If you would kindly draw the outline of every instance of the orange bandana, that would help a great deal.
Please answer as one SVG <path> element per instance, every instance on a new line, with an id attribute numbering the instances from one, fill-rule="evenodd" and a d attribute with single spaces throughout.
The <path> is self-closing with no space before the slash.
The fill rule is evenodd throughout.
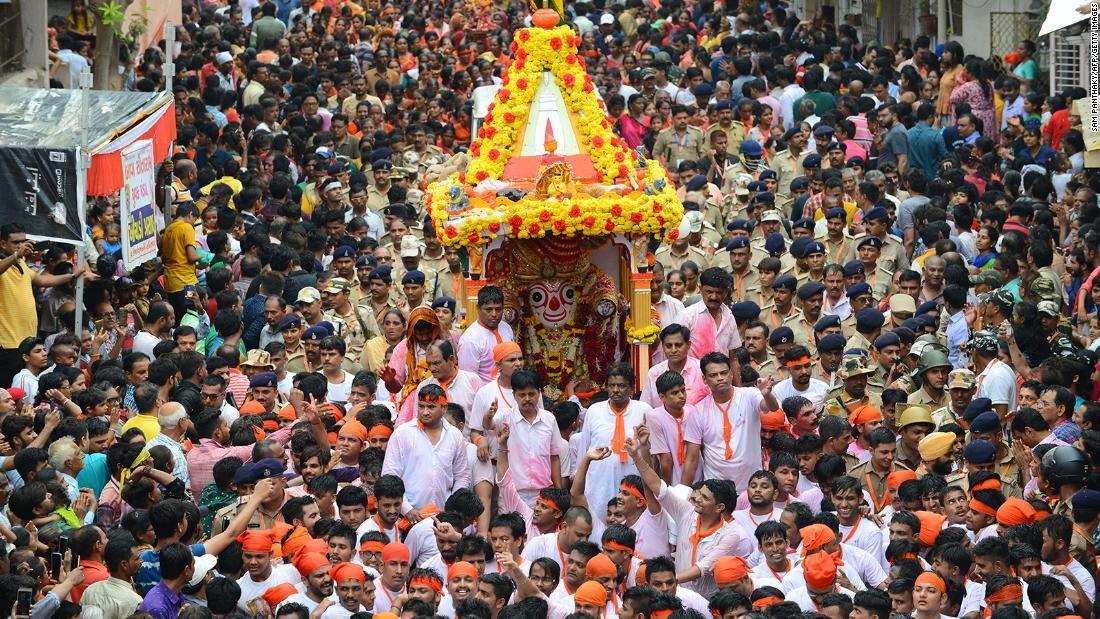
<path id="1" fill-rule="evenodd" d="M 329 572 L 330 576 L 336 584 L 346 580 L 353 579 L 365 584 L 366 582 L 366 575 L 362 566 L 348 562 L 343 562 L 333 567 Z"/>

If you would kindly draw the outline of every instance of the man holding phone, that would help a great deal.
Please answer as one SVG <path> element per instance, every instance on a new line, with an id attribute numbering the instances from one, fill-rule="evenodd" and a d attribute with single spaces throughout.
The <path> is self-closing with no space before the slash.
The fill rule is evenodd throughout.
<path id="1" fill-rule="evenodd" d="M 25 227 L 16 221 L 0 225 L 0 307 L 5 308 L 0 314 L 0 384 L 10 385 L 12 377 L 22 368 L 23 361 L 19 352 L 19 345 L 25 338 L 35 336 L 38 331 L 38 314 L 35 303 L 34 287 L 45 288 L 71 283 L 84 273 L 80 271 L 59 275 L 41 274 L 30 268 L 25 260 L 34 252 L 34 243 L 27 239 Z"/>

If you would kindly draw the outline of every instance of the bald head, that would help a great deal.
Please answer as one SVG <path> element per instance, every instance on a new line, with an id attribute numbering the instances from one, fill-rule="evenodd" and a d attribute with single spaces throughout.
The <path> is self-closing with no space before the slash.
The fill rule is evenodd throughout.
<path id="1" fill-rule="evenodd" d="M 187 412 L 183 405 L 177 402 L 168 402 L 160 406 L 157 414 L 159 424 L 162 430 L 178 428 L 187 418 Z"/>
<path id="2" fill-rule="evenodd" d="M 174 175 L 186 184 L 189 184 L 194 181 L 197 174 L 197 167 L 195 163 L 189 159 L 181 159 L 174 164 Z"/>

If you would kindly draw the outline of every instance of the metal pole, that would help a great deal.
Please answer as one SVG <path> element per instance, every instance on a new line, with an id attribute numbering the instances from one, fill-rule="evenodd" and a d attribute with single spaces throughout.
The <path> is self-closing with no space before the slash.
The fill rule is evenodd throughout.
<path id="1" fill-rule="evenodd" d="M 1057 60 L 1055 32 L 1051 32 L 1048 36 L 1048 68 L 1049 96 L 1055 96 L 1056 92 L 1056 82 L 1055 78 L 1056 70 L 1056 58 Z"/>
<path id="2" fill-rule="evenodd" d="M 77 259 L 76 272 L 82 275 L 76 279 L 75 292 L 74 333 L 79 342 L 83 331 L 84 297 L 85 278 L 83 276 L 86 266 L 86 257 L 87 247 L 84 239 L 86 232 L 86 191 L 77 195 L 78 203 L 78 217 L 81 241 L 76 247 L 77 251 Z M 88 149 L 88 130 L 91 119 L 91 90 L 93 79 L 90 69 L 86 67 L 80 75 L 79 82 L 81 93 L 80 128 L 80 143 L 76 150 L 78 175 L 86 176 L 91 166 L 91 153 Z M 78 186 L 86 186 L 86 183 L 78 184 Z"/>
<path id="3" fill-rule="evenodd" d="M 173 93 L 173 82 L 175 69 L 174 64 L 175 28 L 171 21 L 166 21 L 164 27 L 165 53 L 166 61 L 164 66 L 165 84 L 165 90 L 169 93 Z"/>
<path id="4" fill-rule="evenodd" d="M 937 36 L 936 45 L 943 45 L 947 40 L 947 4 L 948 0 L 937 0 Z"/>

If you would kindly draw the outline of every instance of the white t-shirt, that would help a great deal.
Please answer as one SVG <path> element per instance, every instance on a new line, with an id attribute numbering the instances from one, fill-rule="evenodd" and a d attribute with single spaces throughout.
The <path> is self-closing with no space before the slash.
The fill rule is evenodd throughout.
<path id="1" fill-rule="evenodd" d="M 250 574 L 246 573 L 236 581 L 242 591 L 238 604 L 238 608 L 249 613 L 247 603 L 260 597 L 271 587 L 284 583 L 296 584 L 302 581 L 299 572 L 292 566 L 288 564 L 273 566 L 269 577 L 261 582 L 254 581 Z"/>
<path id="2" fill-rule="evenodd" d="M 1081 585 L 1090 601 L 1095 601 L 1096 586 L 1094 578 L 1085 567 L 1078 561 L 1071 557 L 1066 566 Z M 1061 581 L 1068 589 L 1072 590 L 1074 588 L 1067 577 L 1059 575 L 1054 575 L 1054 577 Z M 1042 562 L 1042 574 L 1051 575 L 1052 565 Z"/>
<path id="3" fill-rule="evenodd" d="M 818 401 L 823 398 L 816 398 L 812 396 L 824 396 L 827 392 L 829 388 L 827 383 L 818 379 L 811 378 L 806 390 L 802 391 L 798 390 L 790 377 L 774 385 L 773 391 L 777 400 L 781 403 L 788 397 L 797 396 L 807 397 L 812 401 Z"/>
<path id="4" fill-rule="evenodd" d="M 148 356 L 151 361 L 156 358 L 152 350 L 163 340 L 147 331 L 142 330 L 137 332 L 133 339 L 132 352 L 140 352 Z"/>
<path id="5" fill-rule="evenodd" d="M 842 542 L 854 546 L 863 550 L 873 557 L 878 558 L 886 570 L 889 566 L 885 559 L 881 530 L 871 521 L 861 517 L 854 526 L 847 526 L 840 524 L 839 528 Z"/>
<path id="6" fill-rule="evenodd" d="M 343 381 L 336 383 L 329 381 L 327 383 L 328 387 L 327 398 L 330 402 L 342 404 L 346 403 L 350 394 L 354 377 L 351 373 L 343 370 Z"/>
<path id="7" fill-rule="evenodd" d="M 621 480 L 625 476 L 639 473 L 631 457 L 627 454 L 625 463 L 618 454 L 613 453 L 610 457 L 590 463 L 586 480 L 586 490 L 585 494 L 593 516 L 602 523 L 606 516 L 606 504 L 618 493 Z M 585 454 L 591 447 L 602 446 L 610 446 L 616 426 L 616 415 L 612 411 L 608 402 L 604 401 L 593 405 L 586 414 L 581 432 L 581 439 L 578 448 L 579 454 Z M 634 428 L 644 421 L 651 407 L 641 402 L 630 400 L 624 414 L 625 437 L 633 436 Z"/>
<path id="8" fill-rule="evenodd" d="M 689 404 L 685 404 L 682 416 L 679 421 L 674 418 L 661 406 L 650 411 L 647 415 L 647 424 L 650 429 L 650 450 L 652 455 L 671 454 L 672 460 L 671 480 L 675 485 L 682 480 L 683 462 L 680 447 L 684 441 L 684 452 L 686 456 L 685 428 L 688 418 L 699 414 L 698 410 Z M 696 481 L 702 480 L 702 467 L 697 467 Z M 644 556 L 655 556 L 642 553 Z"/>
<path id="9" fill-rule="evenodd" d="M 760 409 L 763 396 L 756 387 L 736 387 L 730 401 L 720 407 L 716 404 L 712 395 L 699 402 L 697 408 L 700 414 L 691 416 L 685 424 L 684 441 L 701 446 L 703 478 L 726 479 L 734 481 L 737 491 L 746 488 L 751 474 L 762 468 Z M 730 457 L 726 458 L 727 443 L 724 438 L 724 418 L 728 418 L 731 426 Z"/>
<path id="10" fill-rule="evenodd" d="M 747 534 L 748 539 L 754 552 L 759 550 L 758 540 L 755 535 L 756 528 L 761 524 L 768 521 L 778 521 L 783 511 L 782 507 L 773 506 L 772 511 L 768 514 L 758 516 L 753 514 L 747 509 L 734 511 L 732 515 L 735 522 L 737 522 Z"/>
<path id="11" fill-rule="evenodd" d="M 989 398 L 994 405 L 1007 404 L 1009 412 L 1017 409 L 1018 387 L 1015 373 L 1008 365 L 994 358 L 975 379 L 977 387 L 976 398 L 984 397 Z"/>

